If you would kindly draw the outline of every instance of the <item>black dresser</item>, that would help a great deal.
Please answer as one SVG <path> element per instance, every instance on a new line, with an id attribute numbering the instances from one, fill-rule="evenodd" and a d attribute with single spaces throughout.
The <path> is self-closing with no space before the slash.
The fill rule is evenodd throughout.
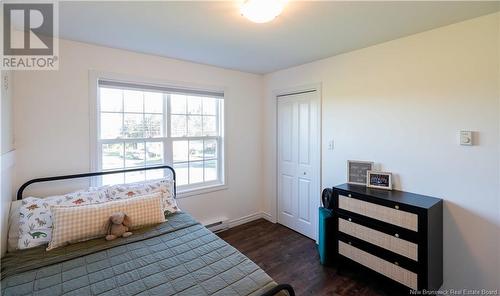
<path id="1" fill-rule="evenodd" d="M 340 259 L 353 263 L 360 264 L 396 282 L 405 287 L 415 290 L 438 290 L 443 283 L 443 204 L 442 199 L 395 190 L 374 189 L 356 185 L 344 184 L 334 187 L 334 220 L 333 234 L 335 238 L 334 248 Z"/>

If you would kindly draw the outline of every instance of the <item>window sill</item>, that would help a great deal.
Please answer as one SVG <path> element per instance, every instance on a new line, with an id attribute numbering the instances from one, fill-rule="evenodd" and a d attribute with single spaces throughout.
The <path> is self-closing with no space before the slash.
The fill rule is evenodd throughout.
<path id="1" fill-rule="evenodd" d="M 219 184 L 215 185 L 212 185 L 201 187 L 190 189 L 179 189 L 177 193 L 176 199 L 180 199 L 188 197 L 193 196 L 219 191 L 228 189 L 228 186 L 225 184 Z"/>

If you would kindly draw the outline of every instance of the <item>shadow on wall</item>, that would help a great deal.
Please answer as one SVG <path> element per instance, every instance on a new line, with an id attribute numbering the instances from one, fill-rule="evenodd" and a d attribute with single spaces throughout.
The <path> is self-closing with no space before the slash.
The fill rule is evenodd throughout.
<path id="1" fill-rule="evenodd" d="M 491 221 L 464 208 L 455 203 L 448 201 L 444 201 L 443 217 L 444 253 L 444 283 L 442 289 L 488 289 L 492 290 L 499 289 L 500 282 L 498 280 L 500 269 L 498 265 L 500 254 L 497 253 L 500 228 L 496 221 Z M 497 258 L 485 258 L 484 254 L 498 254 Z"/>
<path id="2" fill-rule="evenodd" d="M 8 232 L 8 220 L 10 209 L 11 202 L 13 199 L 13 192 L 11 187 L 14 168 L 15 162 L 15 151 L 11 151 L 0 155 L 1 159 L 0 162 L 1 166 L 0 183 L 0 191 L 1 195 L 0 208 L 1 213 L 0 218 L 0 230 L 2 235 L 0 235 L 1 239 L 0 254 L 3 256 L 6 250 L 7 244 L 7 239 L 5 234 Z"/>
<path id="3" fill-rule="evenodd" d="M 32 184 L 27 187 L 23 193 L 23 197 L 33 196 L 38 197 L 46 197 L 56 195 L 61 195 L 72 192 L 80 190 L 87 190 L 91 185 L 90 178 L 81 178 L 79 179 L 61 180 L 39 183 Z M 15 192 L 12 194 L 17 194 L 18 189 L 23 184 L 18 184 L 14 189 Z M 54 174 L 38 177 L 50 177 L 58 175 L 65 175 L 64 174 Z M 75 172 L 65 173 L 68 174 L 75 174 Z M 29 180 L 23 180 L 23 183 L 27 181 Z"/>

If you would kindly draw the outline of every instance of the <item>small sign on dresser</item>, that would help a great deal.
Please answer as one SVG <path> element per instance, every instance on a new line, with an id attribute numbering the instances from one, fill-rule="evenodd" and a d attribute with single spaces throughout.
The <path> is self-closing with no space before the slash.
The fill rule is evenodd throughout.
<path id="1" fill-rule="evenodd" d="M 348 160 L 347 163 L 347 174 L 348 180 L 346 181 L 350 184 L 358 185 L 362 185 L 366 186 L 367 184 L 367 172 L 373 169 L 373 162 L 365 161 L 360 161 Z"/>

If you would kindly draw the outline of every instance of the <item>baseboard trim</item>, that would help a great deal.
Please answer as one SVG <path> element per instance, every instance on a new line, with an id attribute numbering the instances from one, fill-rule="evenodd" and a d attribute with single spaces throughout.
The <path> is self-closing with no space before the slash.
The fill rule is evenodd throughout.
<path id="1" fill-rule="evenodd" d="M 235 219 L 229 221 L 228 226 L 229 224 L 229 228 L 231 228 L 247 223 L 258 219 L 263 218 L 261 212 L 257 212 L 257 213 L 252 214 Z"/>
<path id="2" fill-rule="evenodd" d="M 272 223 L 277 223 L 276 219 L 270 214 L 265 212 L 262 212 L 262 218 L 263 218 L 267 220 Z"/>
<path id="3" fill-rule="evenodd" d="M 268 222 L 276 223 L 271 215 L 267 213 L 263 212 L 259 212 L 252 214 L 239 218 L 231 220 L 228 223 L 229 228 L 232 228 L 246 223 L 260 219 L 264 219 L 270 221 Z"/>

